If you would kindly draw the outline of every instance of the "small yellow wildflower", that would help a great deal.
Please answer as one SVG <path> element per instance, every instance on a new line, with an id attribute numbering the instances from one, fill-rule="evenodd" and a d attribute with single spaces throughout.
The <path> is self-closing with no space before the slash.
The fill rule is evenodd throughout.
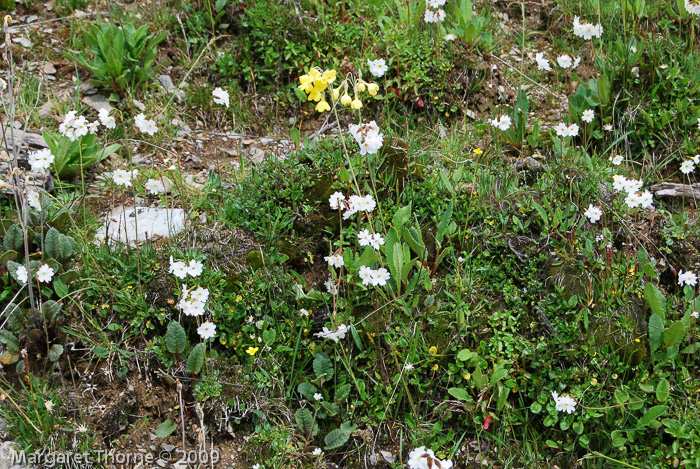
<path id="1" fill-rule="evenodd" d="M 428 351 L 429 354 L 432 355 L 436 355 L 437 351 L 437 347 L 435 346 L 431 346 Z"/>
<path id="2" fill-rule="evenodd" d="M 347 106 L 351 105 L 352 101 L 352 99 L 346 92 L 341 98 L 341 104 Z"/>
<path id="3" fill-rule="evenodd" d="M 433 365 L 432 369 L 433 371 L 437 371 L 439 369 L 439 365 L 437 363 Z"/>
<path id="4" fill-rule="evenodd" d="M 361 101 L 356 97 L 355 98 L 351 104 L 351 108 L 357 110 L 361 109 L 362 107 L 363 106 Z"/>
<path id="5" fill-rule="evenodd" d="M 483 152 L 483 150 L 479 148 L 475 148 L 473 151 L 474 154 L 477 155 L 481 155 Z"/>
<path id="6" fill-rule="evenodd" d="M 250 346 L 246 351 L 246 353 L 252 356 L 254 356 L 257 352 L 259 349 L 259 347 L 254 347 Z"/>
<path id="7" fill-rule="evenodd" d="M 238 302 L 242 301 L 243 297 L 241 295 L 237 295 L 236 300 L 236 302 Z"/>

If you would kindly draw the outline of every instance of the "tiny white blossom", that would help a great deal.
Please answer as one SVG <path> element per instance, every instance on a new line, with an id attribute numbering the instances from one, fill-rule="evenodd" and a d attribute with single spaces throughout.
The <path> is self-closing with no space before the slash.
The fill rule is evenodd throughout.
<path id="1" fill-rule="evenodd" d="M 212 338 L 216 335 L 216 325 L 211 322 L 205 322 L 200 326 L 198 327 L 197 331 L 201 338 L 205 341 Z"/>
<path id="2" fill-rule="evenodd" d="M 678 281 L 679 285 L 682 286 L 686 285 L 695 286 L 697 285 L 697 276 L 692 271 L 688 271 L 684 272 L 679 270 Z"/>
<path id="3" fill-rule="evenodd" d="M 693 160 L 686 160 L 680 165 L 680 169 L 682 173 L 687 175 L 688 174 L 692 173 L 695 169 L 695 164 Z"/>
<path id="4" fill-rule="evenodd" d="M 132 187 L 132 172 L 120 169 L 116 169 L 112 174 L 112 178 L 114 182 L 118 185 L 122 185 L 126 187 Z"/>
<path id="5" fill-rule="evenodd" d="M 315 393 L 313 396 L 314 400 L 317 401 L 321 401 L 323 398 L 322 394 L 318 393 Z"/>
<path id="6" fill-rule="evenodd" d="M 369 69 L 371 74 L 376 77 L 382 77 L 388 69 L 386 65 L 386 61 L 382 58 L 374 60 L 368 60 Z"/>
<path id="7" fill-rule="evenodd" d="M 339 268 L 344 266 L 344 262 L 343 257 L 341 254 L 334 254 L 330 256 L 327 256 L 324 258 L 328 264 L 332 267 L 334 267 Z"/>
<path id="8" fill-rule="evenodd" d="M 157 195 L 160 193 L 165 191 L 165 187 L 163 181 L 151 178 L 147 181 L 145 185 L 145 189 L 149 191 L 153 195 Z"/>
<path id="9" fill-rule="evenodd" d="M 219 87 L 218 87 L 212 92 L 213 102 L 217 104 L 224 105 L 228 108 L 229 107 L 230 99 L 228 91 L 226 91 Z"/>
<path id="10" fill-rule="evenodd" d="M 28 273 L 26 267 L 23 265 L 19 265 L 16 270 L 15 272 L 15 276 L 17 277 L 18 282 L 23 283 L 21 284 L 26 284 L 28 279 Z"/>
<path id="11" fill-rule="evenodd" d="M 601 209 L 598 207 L 594 207 L 591 203 L 588 208 L 584 213 L 591 223 L 596 223 L 601 218 L 603 213 Z"/>
<path id="12" fill-rule="evenodd" d="M 612 156 L 610 157 L 610 161 L 611 161 L 613 165 L 618 166 L 623 162 L 623 156 L 618 154 L 619 155 Z"/>
<path id="13" fill-rule="evenodd" d="M 556 392 L 552 392 L 552 395 L 555 401 L 555 406 L 557 411 L 563 412 L 567 412 L 569 415 L 575 411 L 577 403 L 572 397 L 568 396 L 559 396 Z"/>
<path id="14" fill-rule="evenodd" d="M 582 121 L 587 122 L 585 123 L 590 123 L 594 120 L 595 116 L 595 112 L 591 109 L 585 109 L 582 115 Z"/>
<path id="15" fill-rule="evenodd" d="M 54 275 L 54 270 L 46 264 L 43 264 L 37 272 L 37 278 L 40 282 L 47 283 L 51 281 Z"/>

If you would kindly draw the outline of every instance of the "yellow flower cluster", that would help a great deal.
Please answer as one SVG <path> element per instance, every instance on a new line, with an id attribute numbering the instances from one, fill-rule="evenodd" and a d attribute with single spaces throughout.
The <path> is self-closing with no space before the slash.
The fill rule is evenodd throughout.
<path id="1" fill-rule="evenodd" d="M 316 68 L 311 68 L 307 74 L 300 77 L 300 82 L 299 89 L 303 91 L 307 94 L 310 101 L 317 101 L 316 110 L 319 112 L 330 111 L 331 107 L 325 99 L 323 94 L 327 87 L 335 82 L 337 73 L 335 70 L 329 70 L 324 72 Z M 375 83 L 369 83 L 359 78 L 354 81 L 354 85 L 350 84 L 347 77 L 337 88 L 332 89 L 332 98 L 334 102 L 340 99 L 340 103 L 345 106 L 349 106 L 352 110 L 359 110 L 363 106 L 362 102 L 358 97 L 358 93 L 368 92 L 371 96 L 375 96 L 379 90 L 379 86 Z M 352 87 L 353 98 L 349 95 Z M 342 98 L 340 92 L 343 91 Z"/>
<path id="2" fill-rule="evenodd" d="M 327 88 L 329 84 L 335 83 L 337 71 L 333 70 L 329 70 L 324 72 L 316 68 L 311 68 L 307 74 L 300 77 L 299 81 L 300 81 L 299 89 L 303 91 L 307 94 L 310 101 L 317 101 L 316 110 L 320 112 L 327 111 L 331 109 L 328 103 L 324 98 L 323 93 Z"/>

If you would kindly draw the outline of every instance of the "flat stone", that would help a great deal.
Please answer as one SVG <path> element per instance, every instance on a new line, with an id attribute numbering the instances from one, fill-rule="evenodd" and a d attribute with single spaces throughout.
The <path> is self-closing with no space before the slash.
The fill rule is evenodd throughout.
<path id="1" fill-rule="evenodd" d="M 104 227 L 99 227 L 96 238 L 101 239 L 108 239 L 110 243 L 119 243 L 135 245 L 148 239 L 159 239 L 168 238 L 179 233 L 184 229 L 186 221 L 185 211 L 181 209 L 172 209 L 145 207 L 132 207 L 118 206 L 106 214 Z"/>
<path id="2" fill-rule="evenodd" d="M 47 74 L 55 74 L 57 71 L 53 64 L 51 63 L 46 63 L 43 68 L 44 73 Z"/>
<path id="3" fill-rule="evenodd" d="M 174 84 L 172 78 L 168 75 L 161 75 L 157 78 L 161 84 L 166 91 L 171 94 L 174 94 L 177 102 L 181 102 L 184 97 L 186 96 L 185 92 L 177 88 Z"/>
<path id="4" fill-rule="evenodd" d="M 86 96 L 80 101 L 83 103 L 91 107 L 96 111 L 100 111 L 102 109 L 106 109 L 109 113 L 113 108 L 106 98 L 100 94 L 96 94 L 91 96 Z"/>
<path id="5" fill-rule="evenodd" d="M 32 48 L 33 45 L 31 41 L 25 36 L 20 36 L 16 37 L 13 37 L 12 40 L 15 43 L 17 43 L 28 49 Z"/>

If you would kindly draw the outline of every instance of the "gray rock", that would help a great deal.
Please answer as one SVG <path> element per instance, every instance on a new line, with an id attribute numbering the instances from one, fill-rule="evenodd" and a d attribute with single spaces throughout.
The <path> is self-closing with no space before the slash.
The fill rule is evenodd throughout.
<path id="1" fill-rule="evenodd" d="M 48 192 L 53 190 L 54 182 L 52 174 L 50 170 L 40 171 L 32 171 L 28 162 L 28 155 L 30 151 L 35 151 L 43 149 L 47 147 L 41 135 L 22 131 L 18 129 L 14 131 L 14 141 L 8 129 L 6 132 L 2 147 L 0 147 L 0 174 L 3 179 L 6 174 L 12 171 L 14 164 L 14 152 L 18 147 L 17 160 L 17 165 L 21 168 L 25 170 L 25 175 L 29 177 L 25 189 L 32 190 L 37 190 L 42 189 Z M 4 187 L 0 189 L 0 194 L 7 196 L 11 195 L 12 191 L 8 188 Z M 15 145 L 10 144 L 13 140 Z"/>
<path id="2" fill-rule="evenodd" d="M 80 101 L 83 103 L 91 107 L 96 111 L 100 111 L 102 109 L 106 109 L 109 113 L 113 108 L 106 98 L 100 94 L 96 94 L 91 96 L 86 96 Z"/>
<path id="3" fill-rule="evenodd" d="M 50 74 L 52 75 L 56 73 L 57 71 L 53 64 L 51 63 L 46 63 L 44 67 L 43 68 L 44 73 L 46 74 Z"/>
<path id="4" fill-rule="evenodd" d="M 174 94 L 175 98 L 178 103 L 182 101 L 182 99 L 186 96 L 185 92 L 177 88 L 174 84 L 171 77 L 168 75 L 161 75 L 157 78 L 165 90 L 170 94 Z"/>
<path id="5" fill-rule="evenodd" d="M 119 243 L 136 245 L 147 240 L 167 238 L 178 234 L 185 228 L 186 218 L 184 210 L 180 209 L 172 209 L 141 207 L 132 207 L 118 206 L 106 214 L 104 225 L 97 230 L 96 239 L 106 239 L 111 243 Z"/>

